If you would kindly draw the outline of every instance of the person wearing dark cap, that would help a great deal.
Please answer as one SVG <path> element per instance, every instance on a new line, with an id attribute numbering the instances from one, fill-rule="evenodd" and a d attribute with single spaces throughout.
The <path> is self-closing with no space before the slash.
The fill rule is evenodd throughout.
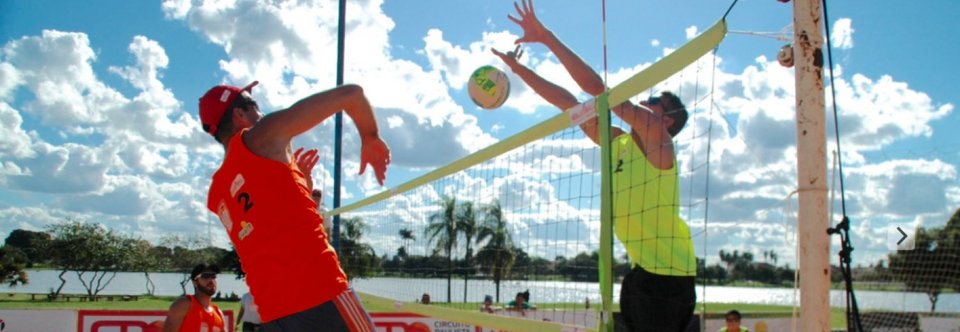
<path id="1" fill-rule="evenodd" d="M 199 112 L 204 131 L 211 135 L 223 146 L 225 153 L 221 167 L 213 174 L 206 207 L 218 215 L 241 259 L 249 288 L 258 305 L 264 331 L 374 331 L 370 317 L 349 285 L 335 251 L 327 242 L 327 234 L 322 227 L 323 219 L 317 211 L 317 204 L 311 197 L 311 187 L 306 182 L 291 145 L 292 138 L 316 126 L 325 119 L 343 110 L 351 117 L 360 135 L 360 175 L 370 165 L 378 182 L 383 185 L 386 169 L 390 161 L 390 150 L 380 136 L 373 110 L 361 87 L 354 85 L 345 85 L 311 95 L 284 109 L 264 115 L 250 92 L 257 82 L 243 87 L 218 85 L 210 89 L 200 98 Z"/>
<path id="2" fill-rule="evenodd" d="M 717 332 L 749 332 L 748 328 L 741 325 L 741 315 L 738 310 L 733 309 L 727 312 L 725 316 L 725 326 Z"/>
<path id="3" fill-rule="evenodd" d="M 480 309 L 481 312 L 492 313 L 502 310 L 502 308 L 494 306 L 493 305 L 493 297 L 490 295 L 485 295 L 484 301 Z"/>
<path id="4" fill-rule="evenodd" d="M 194 295 L 186 295 L 175 300 L 171 305 L 162 328 L 162 332 L 199 332 L 203 331 L 210 332 L 226 332 L 223 314 L 220 310 L 211 300 L 212 296 L 217 293 L 217 276 L 220 272 L 220 268 L 216 264 L 202 263 L 194 267 L 190 275 L 190 279 L 194 286 Z"/>

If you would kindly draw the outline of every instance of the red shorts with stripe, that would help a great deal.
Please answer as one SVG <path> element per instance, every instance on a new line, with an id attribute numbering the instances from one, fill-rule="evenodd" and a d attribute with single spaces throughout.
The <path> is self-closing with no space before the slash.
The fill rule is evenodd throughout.
<path id="1" fill-rule="evenodd" d="M 348 288 L 332 299 L 314 307 L 267 322 L 263 323 L 261 327 L 263 332 L 287 332 L 310 331 L 351 332 L 376 332 L 372 320 L 360 302 L 352 288 Z M 291 296 L 296 296 L 294 292 Z"/>

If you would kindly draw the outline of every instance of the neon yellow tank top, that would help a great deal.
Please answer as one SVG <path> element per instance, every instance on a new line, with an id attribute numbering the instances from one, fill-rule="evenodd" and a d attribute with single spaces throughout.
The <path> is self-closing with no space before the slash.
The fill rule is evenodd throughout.
<path id="1" fill-rule="evenodd" d="M 614 220 L 615 235 L 624 245 L 634 266 L 638 265 L 650 273 L 671 276 L 696 276 L 696 263 L 693 244 L 688 226 L 680 217 L 678 181 L 676 159 L 670 169 L 661 170 L 652 165 L 634 141 L 630 133 L 625 133 L 615 138 L 612 143 L 611 158 L 615 169 L 613 174 Z"/>

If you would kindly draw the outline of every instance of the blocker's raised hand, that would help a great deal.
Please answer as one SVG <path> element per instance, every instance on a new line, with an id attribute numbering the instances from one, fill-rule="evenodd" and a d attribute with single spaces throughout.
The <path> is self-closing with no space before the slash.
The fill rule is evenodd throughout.
<path id="1" fill-rule="evenodd" d="M 536 17 L 532 0 L 520 0 L 524 7 L 522 8 L 515 1 L 514 5 L 520 19 L 508 14 L 508 18 L 519 25 L 524 31 L 524 35 L 515 41 L 515 45 L 524 42 L 543 42 L 548 32 L 548 31 L 539 19 Z"/>
<path id="2" fill-rule="evenodd" d="M 491 48 L 492 52 L 497 56 L 512 70 L 516 72 L 517 66 L 519 66 L 519 60 L 523 53 L 523 50 L 521 49 L 521 45 L 517 45 L 515 49 L 506 53 L 502 53 L 494 48 Z"/>

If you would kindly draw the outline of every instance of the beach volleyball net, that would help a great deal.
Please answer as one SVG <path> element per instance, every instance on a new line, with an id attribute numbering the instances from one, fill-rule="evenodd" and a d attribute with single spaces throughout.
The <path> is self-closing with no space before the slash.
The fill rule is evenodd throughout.
<path id="1" fill-rule="evenodd" d="M 611 118 L 608 106 L 653 95 L 660 90 L 671 90 L 682 98 L 693 118 L 699 87 L 685 97 L 682 92 L 689 84 L 680 83 L 674 88 L 656 85 L 689 67 L 718 45 L 727 30 L 723 19 L 680 48 L 593 99 L 557 115 L 497 143 L 395 187 L 326 213 L 325 218 L 340 217 L 340 259 L 355 288 L 374 305 L 477 326 L 514 331 L 581 331 L 612 330 L 620 278 L 632 268 L 623 245 L 613 237 L 613 199 L 612 174 L 618 168 L 611 160 Z M 690 158 L 678 161 L 679 177 L 696 178 L 690 174 L 704 171 L 705 157 L 688 164 Z M 578 124 L 599 117 L 601 132 L 599 146 L 583 134 Z M 705 141 L 707 136 L 690 121 L 684 146 Z M 672 209 L 702 211 L 702 200 L 688 200 Z M 491 310 L 482 311 L 483 301 L 489 296 L 493 302 Z M 687 180 L 684 184 L 705 181 L 705 172 L 699 180 Z M 613 125 L 628 129 L 621 121 Z"/>

